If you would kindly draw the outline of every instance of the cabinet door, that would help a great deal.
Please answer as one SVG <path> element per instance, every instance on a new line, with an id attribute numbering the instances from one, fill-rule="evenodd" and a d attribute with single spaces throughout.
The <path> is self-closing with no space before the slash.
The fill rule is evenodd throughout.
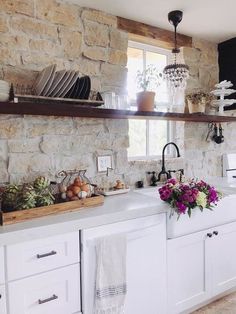
<path id="1" fill-rule="evenodd" d="M 168 314 L 179 313 L 190 308 L 207 299 L 210 294 L 209 288 L 208 265 L 205 261 L 205 256 L 206 252 L 205 248 L 208 238 L 205 231 L 192 234 L 167 241 L 168 276 Z"/>
<path id="2" fill-rule="evenodd" d="M 70 314 L 75 313 L 81 310 L 80 305 L 80 273 L 79 271 L 80 267 L 78 263 L 74 265 L 70 266 L 38 275 L 15 281 L 9 283 L 9 304 L 10 314 Z"/>
<path id="3" fill-rule="evenodd" d="M 166 263 L 166 233 L 165 220 L 163 219 L 162 223 L 145 230 L 131 233 L 128 237 L 127 254 L 127 295 L 125 307 L 125 313 L 130 314 L 134 313 L 139 314 L 147 313 L 150 314 L 167 314 L 167 293 L 166 289 L 167 285 L 166 276 L 167 278 Z"/>
<path id="4" fill-rule="evenodd" d="M 1 314 L 5 314 L 7 313 L 6 310 L 6 299 L 5 290 L 5 286 L 0 286 L 0 312 Z"/>
<path id="5" fill-rule="evenodd" d="M 232 288 L 236 286 L 236 252 L 235 248 L 236 238 L 236 223 L 232 223 L 217 227 L 212 230 L 213 237 L 208 241 L 207 248 L 209 252 L 209 257 L 208 261 L 211 271 L 212 291 L 213 295 L 216 295 L 227 290 Z"/>
<path id="6" fill-rule="evenodd" d="M 82 233 L 83 250 L 82 259 L 82 280 L 83 308 L 82 312 L 85 314 L 92 314 L 94 305 L 94 287 L 96 268 L 96 256 L 94 244 L 97 238 L 108 236 L 115 234 L 124 233 L 127 235 L 127 294 L 125 302 L 125 314 L 142 314 L 146 313 L 151 314 L 166 314 L 166 259 L 166 214 L 161 214 L 148 217 L 139 218 L 85 230 Z"/>

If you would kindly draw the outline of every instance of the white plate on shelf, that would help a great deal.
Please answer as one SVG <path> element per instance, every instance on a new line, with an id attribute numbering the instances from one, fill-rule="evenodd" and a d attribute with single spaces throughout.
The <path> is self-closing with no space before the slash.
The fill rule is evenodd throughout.
<path id="1" fill-rule="evenodd" d="M 35 91 L 36 95 L 41 95 L 41 94 L 52 76 L 54 76 L 54 75 L 56 68 L 56 64 L 54 64 L 47 67 L 39 73 L 34 85 L 33 88 Z"/>
<path id="2" fill-rule="evenodd" d="M 48 81 L 43 90 L 40 94 L 40 96 L 46 96 L 54 81 L 55 75 L 56 72 L 54 71 Z"/>
<path id="3" fill-rule="evenodd" d="M 55 97 L 59 97 L 57 98 L 61 97 L 62 94 L 70 82 L 73 77 L 74 77 L 75 71 L 66 71 L 69 72 L 69 76 L 68 74 L 66 81 L 65 79 L 64 82 L 60 89 L 54 96 Z"/>
<path id="4" fill-rule="evenodd" d="M 105 196 L 109 196 L 121 194 L 128 193 L 130 190 L 130 188 L 126 188 L 128 189 L 119 189 L 108 191 L 101 191 L 100 193 Z"/>
<path id="5" fill-rule="evenodd" d="M 60 93 L 62 88 L 70 76 L 71 75 L 71 71 L 66 71 L 65 75 L 63 77 L 57 85 L 53 91 L 50 95 L 50 97 L 56 97 L 57 94 Z"/>
<path id="6" fill-rule="evenodd" d="M 55 75 L 54 79 L 50 88 L 47 92 L 45 96 L 47 97 L 51 95 L 60 82 L 66 74 L 67 71 L 65 70 L 60 70 L 56 72 Z"/>
<path id="7" fill-rule="evenodd" d="M 61 96 L 59 97 L 65 97 L 65 96 L 69 91 L 75 83 L 78 77 L 79 77 L 79 73 L 74 71 L 73 70 L 73 74 L 70 79 L 71 80 L 68 80 L 66 85 L 63 89 L 63 93 L 59 95 Z"/>

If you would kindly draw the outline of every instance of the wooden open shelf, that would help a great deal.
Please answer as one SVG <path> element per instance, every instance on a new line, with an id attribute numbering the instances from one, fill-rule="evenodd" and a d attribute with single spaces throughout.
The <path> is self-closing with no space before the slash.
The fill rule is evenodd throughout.
<path id="1" fill-rule="evenodd" d="M 179 121 L 202 122 L 236 122 L 236 117 L 199 114 L 174 113 L 158 112 L 146 112 L 125 110 L 109 109 L 90 107 L 87 106 L 86 103 L 82 104 L 66 103 L 62 102 L 41 102 L 39 103 L 26 101 L 28 102 L 20 102 L 16 103 L 8 102 L 4 102 L 0 103 L 0 114 L 9 114 L 32 115 L 59 116 L 78 117 L 97 118 L 120 119 L 153 119 L 162 120 Z"/>

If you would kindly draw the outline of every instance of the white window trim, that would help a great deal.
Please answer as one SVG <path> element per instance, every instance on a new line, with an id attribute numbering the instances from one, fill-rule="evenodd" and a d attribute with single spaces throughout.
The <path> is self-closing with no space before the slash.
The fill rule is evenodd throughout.
<path id="1" fill-rule="evenodd" d="M 148 155 L 144 156 L 140 155 L 141 156 L 128 156 L 128 161 L 153 161 L 157 160 L 158 162 L 161 158 L 162 160 L 162 155 Z M 167 126 L 167 139 L 169 142 L 172 141 L 175 127 L 175 122 L 173 121 L 168 121 Z M 172 147 L 168 146 L 170 147 L 167 147 L 167 150 L 165 154 L 166 158 L 174 156 L 173 155 Z M 149 149 L 147 142 L 149 141 L 148 130 L 148 126 L 146 129 L 146 151 L 148 147 Z M 149 125 L 147 122 L 146 126 Z M 146 121 L 149 121 L 147 118 Z"/>
<path id="2" fill-rule="evenodd" d="M 147 50 L 151 52 L 167 55 L 167 63 L 170 63 L 172 54 L 171 50 L 166 49 L 155 46 L 137 42 L 132 41 L 128 41 L 128 47 L 132 48 L 141 49 L 144 51 L 143 66 L 143 68 L 146 68 L 146 52 Z M 155 102 L 155 105 L 157 105 L 165 107 L 169 103 Z M 131 105 L 134 104 L 136 104 L 136 99 L 131 99 L 130 101 Z"/>
<path id="3" fill-rule="evenodd" d="M 172 53 L 171 50 L 166 49 L 138 42 L 133 41 L 129 41 L 128 43 L 128 47 L 132 48 L 141 49 L 144 51 L 143 66 L 145 69 L 146 67 L 146 52 L 147 50 L 153 52 L 163 54 L 167 56 L 167 63 L 169 63 L 170 62 Z M 148 155 L 142 156 L 128 156 L 128 161 L 145 161 L 160 160 L 162 156 L 160 155 L 149 155 L 149 119 L 146 119 L 146 154 Z M 167 140 L 170 141 L 173 137 L 174 126 L 175 122 L 171 121 L 167 121 Z M 165 107 L 163 106 L 169 105 L 166 103 L 155 102 L 155 107 L 156 105 Z M 168 146 L 166 155 L 170 157 L 171 155 L 172 157 L 171 151 Z M 136 104 L 136 100 L 132 99 L 130 100 L 131 104 Z"/>

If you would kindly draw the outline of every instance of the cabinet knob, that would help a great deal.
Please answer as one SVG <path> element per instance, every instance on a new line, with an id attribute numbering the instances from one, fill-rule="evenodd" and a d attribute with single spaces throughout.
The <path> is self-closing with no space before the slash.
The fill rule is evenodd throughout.
<path id="1" fill-rule="evenodd" d="M 211 238 L 213 235 L 212 233 L 207 233 L 207 237 Z"/>
<path id="2" fill-rule="evenodd" d="M 218 235 L 218 231 L 213 231 L 213 234 L 217 236 Z"/>

